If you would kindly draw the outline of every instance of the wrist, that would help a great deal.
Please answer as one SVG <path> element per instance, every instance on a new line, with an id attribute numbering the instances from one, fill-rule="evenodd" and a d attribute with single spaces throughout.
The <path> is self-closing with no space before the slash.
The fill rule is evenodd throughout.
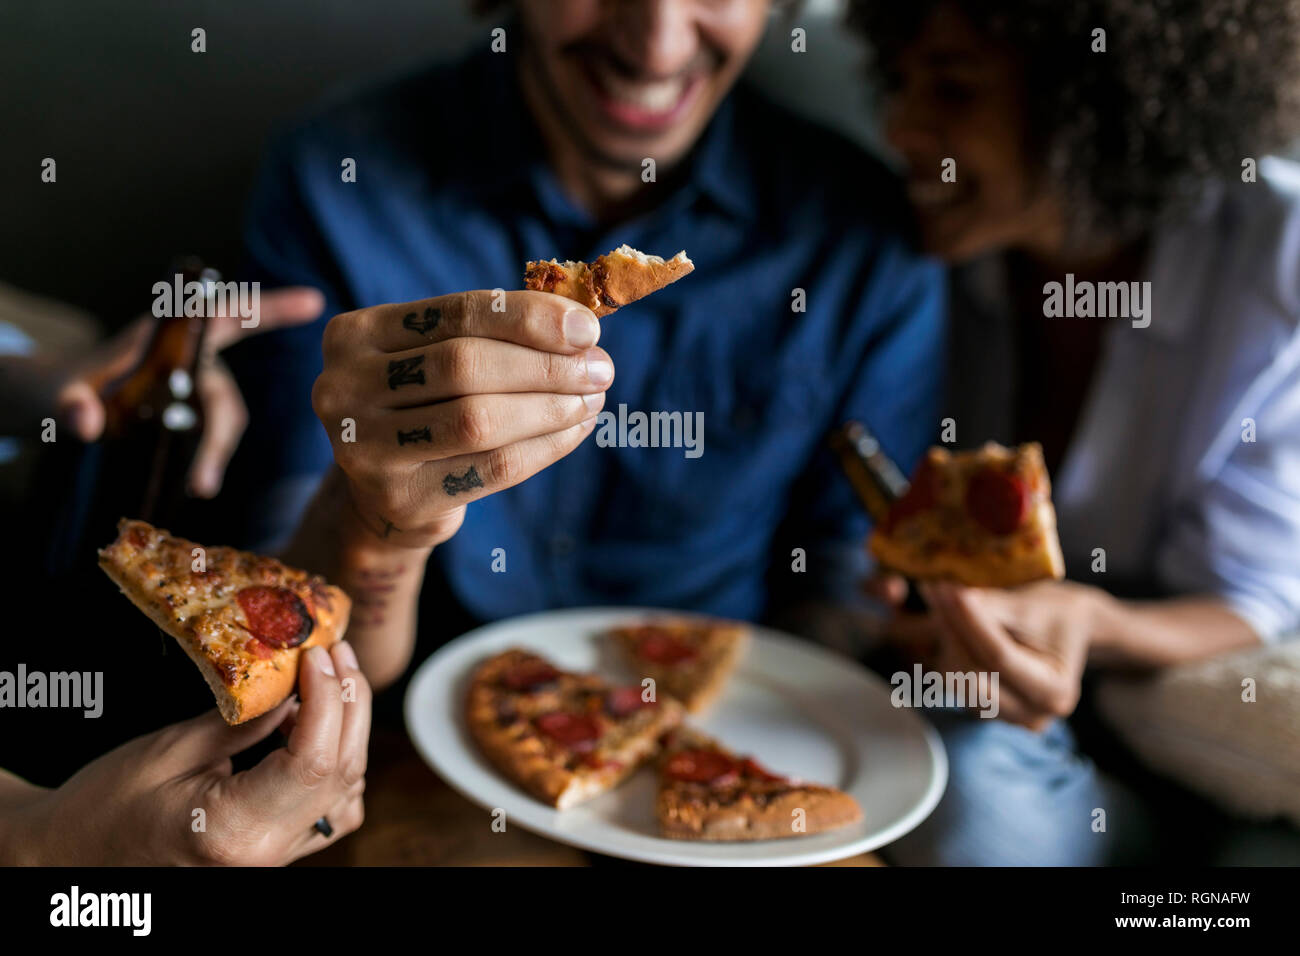
<path id="1" fill-rule="evenodd" d="M 1089 657 L 1095 662 L 1104 663 L 1114 655 L 1119 641 L 1120 628 L 1117 623 L 1123 612 L 1123 603 L 1101 587 L 1087 587 L 1085 614 L 1087 619 L 1089 639 Z"/>
<path id="2" fill-rule="evenodd" d="M 352 564 L 357 561 L 389 563 L 395 561 L 409 562 L 416 559 L 422 564 L 434 548 L 435 543 L 420 542 L 412 544 L 403 543 L 409 539 L 405 534 L 393 534 L 391 529 L 386 532 L 383 526 L 372 527 L 362 517 L 349 494 L 340 512 L 340 552 L 345 564 Z"/>

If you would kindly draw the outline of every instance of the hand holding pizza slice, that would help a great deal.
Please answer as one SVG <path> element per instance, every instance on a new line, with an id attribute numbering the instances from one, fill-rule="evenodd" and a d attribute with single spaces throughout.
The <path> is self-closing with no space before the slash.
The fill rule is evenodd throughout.
<path id="1" fill-rule="evenodd" d="M 869 549 L 886 568 L 916 579 L 944 579 L 975 587 L 1012 587 L 1043 579 L 1060 579 L 1065 575 L 1049 481 L 1040 445 L 1031 442 L 1013 450 L 990 442 L 979 450 L 959 453 L 932 447 L 918 468 L 906 493 L 895 502 L 869 538 Z"/>
<path id="2" fill-rule="evenodd" d="M 288 567 L 277 560 L 225 547 L 205 548 L 139 521 L 122 520 L 118 538 L 99 553 L 100 566 L 134 604 L 176 640 L 200 670 L 215 696 L 222 716 L 229 725 L 242 724 L 274 709 L 291 694 L 297 681 L 300 656 L 310 647 L 330 648 L 346 632 L 351 606 L 348 596 L 319 577 Z"/>

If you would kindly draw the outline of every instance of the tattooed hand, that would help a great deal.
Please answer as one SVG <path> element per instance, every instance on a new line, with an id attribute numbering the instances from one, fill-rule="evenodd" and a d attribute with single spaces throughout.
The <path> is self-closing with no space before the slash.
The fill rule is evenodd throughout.
<path id="1" fill-rule="evenodd" d="M 459 529 L 467 503 L 522 481 L 572 451 L 590 433 L 615 371 L 608 355 L 595 346 L 600 326 L 590 309 L 548 293 L 474 291 L 403 304 L 378 306 L 336 316 L 324 334 L 324 370 L 313 389 L 313 404 L 331 439 L 337 463 L 346 476 L 358 519 L 378 538 L 401 547 L 424 548 L 446 541 Z"/>

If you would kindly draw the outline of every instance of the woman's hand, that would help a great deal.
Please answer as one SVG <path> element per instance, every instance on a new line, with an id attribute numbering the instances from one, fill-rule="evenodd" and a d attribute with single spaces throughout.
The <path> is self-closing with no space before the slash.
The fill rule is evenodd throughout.
<path id="1" fill-rule="evenodd" d="M 1070 715 L 1078 704 L 1082 676 L 1096 627 L 1099 591 L 1073 582 L 1044 581 L 1014 589 L 973 588 L 941 581 L 919 582 L 918 591 L 930 609 L 922 614 L 900 610 L 907 593 L 906 581 L 896 576 L 881 576 L 872 581 L 868 592 L 896 610 L 886 629 L 886 636 L 927 669 L 943 673 L 979 671 L 998 674 L 998 717 L 1041 731 L 1055 719 Z"/>
<path id="2" fill-rule="evenodd" d="M 1071 582 L 1043 581 L 1013 589 L 970 588 L 948 582 L 933 581 L 917 586 L 931 610 L 939 636 L 940 660 L 946 665 L 998 674 L 1000 717 L 1036 730 L 1045 729 L 1054 719 L 1069 716 L 1077 706 L 1092 633 L 1093 588 Z"/>

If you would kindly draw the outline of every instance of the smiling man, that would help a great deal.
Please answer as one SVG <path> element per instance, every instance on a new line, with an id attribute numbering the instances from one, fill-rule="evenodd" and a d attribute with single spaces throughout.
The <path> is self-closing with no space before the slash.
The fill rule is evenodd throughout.
<path id="1" fill-rule="evenodd" d="M 460 64 L 435 67 L 329 106 L 275 143 L 256 192 L 246 238 L 255 277 L 270 285 L 307 284 L 322 289 L 329 305 L 320 323 L 265 339 L 234 359 L 254 416 L 229 485 L 232 500 L 263 502 L 254 539 L 294 538 L 293 556 L 347 588 L 356 605 L 350 637 L 368 675 L 381 685 L 399 678 L 411 658 L 419 606 L 422 638 L 437 643 L 477 622 L 561 606 L 617 603 L 668 606 L 756 620 L 787 600 L 848 600 L 864 565 L 865 520 L 823 446 L 827 430 L 847 418 L 868 418 L 891 453 L 908 465 L 920 455 L 937 419 L 943 286 L 937 268 L 918 259 L 901 236 L 900 193 L 890 175 L 848 143 L 762 100 L 736 81 L 774 15 L 766 0 L 525 0 L 492 6 L 481 51 Z M 568 299 L 518 290 L 526 261 L 553 257 L 589 260 L 624 243 L 657 255 L 688 250 L 695 273 L 602 321 Z M 587 441 L 603 407 L 704 417 L 704 453 Z M 491 52 L 491 31 L 505 23 L 504 51 Z"/>

